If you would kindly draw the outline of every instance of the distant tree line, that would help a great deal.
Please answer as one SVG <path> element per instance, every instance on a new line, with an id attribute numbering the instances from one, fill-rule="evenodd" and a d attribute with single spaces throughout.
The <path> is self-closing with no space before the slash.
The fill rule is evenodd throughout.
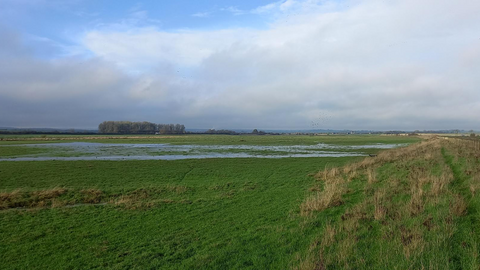
<path id="1" fill-rule="evenodd" d="M 265 132 L 260 130 L 259 132 L 257 129 L 254 129 L 252 132 L 252 134 L 259 135 L 264 135 L 268 133 Z"/>
<path id="2" fill-rule="evenodd" d="M 185 132 L 185 126 L 181 124 L 158 124 L 157 126 L 158 130 L 157 128 L 159 134 L 184 134 Z"/>
<path id="3" fill-rule="evenodd" d="M 157 133 L 162 134 L 181 134 L 185 133 L 185 126 L 180 124 L 157 124 L 149 122 L 144 121 L 144 122 L 116 121 L 104 121 L 99 125 L 98 129 L 100 133 L 105 133 L 128 134 L 153 134 Z"/>
<path id="4" fill-rule="evenodd" d="M 41 134 L 64 135 L 75 134 L 90 135 L 94 135 L 98 133 L 94 131 L 70 131 L 60 130 L 46 131 L 26 130 L 0 130 L 0 134 L 16 135 L 31 134 Z"/>
<path id="5" fill-rule="evenodd" d="M 236 131 L 222 129 L 220 130 L 210 129 L 206 131 L 205 130 L 205 134 L 224 134 L 233 135 L 237 135 L 240 133 L 234 132 Z"/>
<path id="6" fill-rule="evenodd" d="M 212 129 L 210 129 L 206 131 L 205 130 L 204 134 L 219 134 L 234 135 L 238 135 L 242 134 L 247 135 L 253 134 L 254 135 L 264 135 L 268 134 L 273 135 L 277 135 L 280 133 L 267 133 L 263 131 L 259 131 L 256 129 L 255 129 L 250 133 L 242 132 L 240 133 L 235 131 L 222 129 L 218 130 Z"/>

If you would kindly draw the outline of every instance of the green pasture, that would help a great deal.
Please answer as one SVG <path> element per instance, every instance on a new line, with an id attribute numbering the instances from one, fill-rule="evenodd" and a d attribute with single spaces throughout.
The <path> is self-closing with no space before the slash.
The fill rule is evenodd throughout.
<path id="1" fill-rule="evenodd" d="M 410 143 L 420 141 L 419 137 L 397 136 L 361 135 L 257 135 L 0 135 L 0 145 L 14 144 L 39 143 L 49 143 L 75 141 L 109 143 L 166 143 L 184 145 L 282 145 L 312 145 L 322 143 L 344 145 L 360 145 L 378 143 Z"/>
<path id="2" fill-rule="evenodd" d="M 63 195 L 65 200 L 74 200 L 76 195 L 85 189 L 99 189 L 105 194 L 105 199 L 142 190 L 152 193 L 135 207 L 119 205 L 108 205 L 49 208 L 29 210 L 13 209 L 0 211 L 0 234 L 2 241 L 0 248 L 0 268 L 125 268 L 202 269 L 267 268 L 280 269 L 295 263 L 295 256 L 302 253 L 310 242 L 314 229 L 306 230 L 300 226 L 299 206 L 313 179 L 310 175 L 328 166 L 339 165 L 348 162 L 348 158 L 309 158 L 303 159 L 218 159 L 167 161 L 131 161 L 119 162 L 107 161 L 85 162 L 4 162 L 0 163 L 1 183 L 0 188 L 4 193 L 20 189 L 24 192 L 62 187 L 71 190 Z M 182 187 L 179 193 L 175 187 Z"/>

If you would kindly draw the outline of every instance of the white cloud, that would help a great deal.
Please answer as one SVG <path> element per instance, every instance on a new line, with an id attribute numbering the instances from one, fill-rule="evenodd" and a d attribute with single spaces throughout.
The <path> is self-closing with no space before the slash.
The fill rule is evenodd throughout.
<path id="1" fill-rule="evenodd" d="M 230 7 L 223 8 L 220 10 L 225 11 L 232 13 L 234 15 L 243 15 L 247 13 L 248 13 L 248 12 L 244 10 L 238 9 L 238 7 L 234 6 L 228 6 Z"/>
<path id="2" fill-rule="evenodd" d="M 237 42 L 250 39 L 255 33 L 247 30 L 237 29 L 223 30 L 207 32 L 201 32 L 189 30 L 183 30 L 176 32 L 165 32 L 159 31 L 155 28 L 139 28 L 124 32 L 111 32 L 93 31 L 86 34 L 84 40 L 84 45 L 97 55 L 102 57 L 110 61 L 115 62 L 126 69 L 144 70 L 160 64 L 171 64 L 177 66 L 186 67 L 198 66 L 205 59 L 220 50 L 225 49 Z"/>
<path id="3" fill-rule="evenodd" d="M 191 15 L 194 17 L 205 18 L 206 18 L 210 17 L 212 13 L 210 12 L 198 12 Z"/>
<path id="4" fill-rule="evenodd" d="M 251 13 L 258 14 L 270 13 L 281 12 L 285 12 L 292 8 L 301 4 L 303 3 L 298 1 L 292 0 L 282 0 L 280 1 L 271 3 L 266 5 L 260 6 L 256 8 L 251 10 Z"/>
<path id="5" fill-rule="evenodd" d="M 246 128 L 309 128 L 310 123 L 323 114 L 330 114 L 330 120 L 319 128 L 376 129 L 430 129 L 451 128 L 480 129 L 480 122 L 476 117 L 480 112 L 480 76 L 480 40 L 478 35 L 480 22 L 480 3 L 463 0 L 453 2 L 426 0 L 421 3 L 411 0 L 386 2 L 377 0 L 332 2 L 288 0 L 273 3 L 250 12 L 269 14 L 275 18 L 267 29 L 242 28 L 213 30 L 200 30 L 190 29 L 166 31 L 150 24 L 124 24 L 123 28 L 103 27 L 87 32 L 82 39 L 82 45 L 98 58 L 95 62 L 58 62 L 39 65 L 37 70 L 45 70 L 40 77 L 33 76 L 22 85 L 20 78 L 36 72 L 21 68 L 28 65 L 24 63 L 12 71 L 3 70 L 5 83 L 0 88 L 0 95 L 19 100 L 46 100 L 56 95 L 64 100 L 93 96 L 96 91 L 110 94 L 121 88 L 117 104 L 127 104 L 129 115 L 139 120 L 162 121 L 149 118 L 160 115 L 191 127 Z M 62 69 L 72 71 L 53 79 L 50 74 L 61 74 Z M 75 86 L 81 82 L 90 82 L 85 85 L 91 92 Z M 138 15 L 144 22 L 148 17 L 143 12 Z M 33 87 L 39 94 L 26 93 Z"/>
<path id="6" fill-rule="evenodd" d="M 272 3 L 262 6 L 260 6 L 256 8 L 251 10 L 251 13 L 258 14 L 266 13 L 271 12 L 278 9 L 278 6 L 282 3 L 280 2 L 274 2 L 276 3 Z"/>

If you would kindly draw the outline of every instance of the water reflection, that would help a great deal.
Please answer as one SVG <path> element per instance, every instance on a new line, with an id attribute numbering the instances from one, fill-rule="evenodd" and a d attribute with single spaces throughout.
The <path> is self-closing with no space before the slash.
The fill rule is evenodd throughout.
<path id="1" fill-rule="evenodd" d="M 403 146 L 405 144 L 381 144 L 359 145 L 337 145 L 320 143 L 315 145 L 274 146 L 254 145 L 182 145 L 160 144 L 123 144 L 101 143 L 75 142 L 68 143 L 36 144 L 26 144 L 20 146 L 48 148 L 48 154 L 42 154 L 26 156 L 19 156 L 8 158 L 2 158 L 0 161 L 31 161 L 54 160 L 167 160 L 190 159 L 221 158 L 277 158 L 296 157 L 300 158 L 311 157 L 332 157 L 363 156 L 367 155 L 361 150 L 370 149 L 386 149 Z"/>

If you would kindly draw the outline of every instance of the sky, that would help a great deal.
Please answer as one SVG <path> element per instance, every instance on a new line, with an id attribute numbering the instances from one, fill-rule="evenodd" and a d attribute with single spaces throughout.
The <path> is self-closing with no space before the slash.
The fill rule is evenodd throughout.
<path id="1" fill-rule="evenodd" d="M 143 121 L 184 124 L 187 128 L 243 129 L 340 129 L 401 130 L 480 129 L 480 1 L 452 0 L 279 0 L 136 1 L 90 0 L 0 0 L 0 127 L 40 127 L 96 129 L 103 120 Z"/>

